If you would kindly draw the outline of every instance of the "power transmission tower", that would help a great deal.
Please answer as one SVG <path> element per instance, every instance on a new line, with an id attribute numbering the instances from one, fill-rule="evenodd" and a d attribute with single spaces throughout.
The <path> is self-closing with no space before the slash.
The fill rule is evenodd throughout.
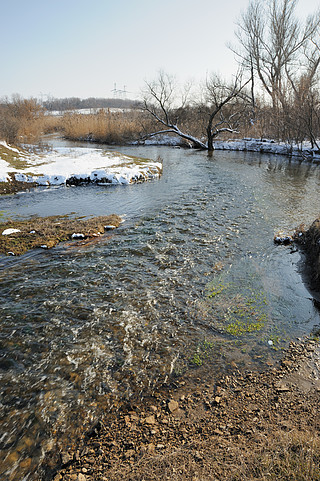
<path id="1" fill-rule="evenodd" d="M 114 84 L 114 88 L 110 91 L 113 92 L 113 97 L 115 98 L 119 98 L 125 100 L 127 97 L 127 93 L 131 93 L 126 90 L 127 86 L 125 85 L 124 84 L 123 90 L 119 89 L 118 90 L 115 82 Z"/>
<path id="2" fill-rule="evenodd" d="M 116 87 L 116 83 L 114 83 L 114 89 L 110 91 L 114 92 L 113 93 L 113 97 L 116 98 L 117 98 L 117 92 L 118 92 Z"/>

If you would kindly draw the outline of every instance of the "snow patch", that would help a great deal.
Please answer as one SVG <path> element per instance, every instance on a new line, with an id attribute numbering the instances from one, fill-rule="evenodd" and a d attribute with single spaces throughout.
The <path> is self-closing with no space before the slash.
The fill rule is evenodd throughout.
<path id="1" fill-rule="evenodd" d="M 214 146 L 216 150 L 245 151 L 257 152 L 299 157 L 305 157 L 311 160 L 315 158 L 315 152 L 309 143 L 305 143 L 305 145 L 300 146 L 287 143 L 277 143 L 272 139 L 261 139 L 246 138 L 239 140 L 215 141 Z"/>
<path id="2" fill-rule="evenodd" d="M 287 234 L 280 232 L 274 236 L 274 242 L 277 244 L 281 244 L 285 245 L 293 243 L 293 237 Z"/>
<path id="3" fill-rule="evenodd" d="M 162 162 L 156 162 L 146 159 L 136 159 L 126 155 L 96 148 L 75 148 L 58 148 L 43 154 L 28 153 L 12 148 L 10 149 L 18 153 L 20 158 L 28 164 L 24 172 L 20 172 L 4 159 L 0 159 L 0 181 L 7 182 L 9 172 L 14 174 L 15 181 L 29 183 L 35 183 L 42 186 L 66 185 L 78 185 L 84 183 L 95 183 L 100 185 L 117 184 L 125 185 L 157 178 L 162 174 Z M 3 140 L 0 144 L 7 148 L 11 148 Z"/>
<path id="4" fill-rule="evenodd" d="M 17 153 L 20 153 L 20 151 L 16 148 L 13 147 L 8 144 L 7 143 L 7 142 L 3 140 L 4 141 L 0 141 L 0 145 L 7 149 Z"/>
<path id="5" fill-rule="evenodd" d="M 10 235 L 12 234 L 22 232 L 18 229 L 10 228 L 6 229 L 2 232 L 2 235 Z"/>
<path id="6" fill-rule="evenodd" d="M 72 239 L 84 239 L 85 237 L 85 235 L 81 233 L 73 233 L 72 235 Z"/>
<path id="7" fill-rule="evenodd" d="M 18 173 L 14 175 L 16 181 L 21 182 L 29 183 L 34 182 L 34 178 L 30 175 L 27 175 L 22 173 Z"/>

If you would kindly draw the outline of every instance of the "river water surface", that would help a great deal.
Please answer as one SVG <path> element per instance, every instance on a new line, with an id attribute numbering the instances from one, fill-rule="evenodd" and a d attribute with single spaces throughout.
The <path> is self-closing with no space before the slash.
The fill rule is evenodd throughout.
<path id="1" fill-rule="evenodd" d="M 302 222 L 310 223 L 319 215 L 318 198 L 320 182 L 320 171 L 317 165 L 290 161 L 284 157 L 235 152 L 215 152 L 212 157 L 197 151 L 152 146 L 119 148 L 123 153 L 155 159 L 160 155 L 163 160 L 163 174 L 160 180 L 128 186 L 91 186 L 42 189 L 0 198 L 2 218 L 19 216 L 69 214 L 88 216 L 119 214 L 125 219 L 120 228 L 93 245 L 80 246 L 61 245 L 49 251 L 35 251 L 18 258 L 0 258 L 1 308 L 0 342 L 1 442 L 0 480 L 18 480 L 37 479 L 36 468 L 48 449 L 72 441 L 85 425 L 115 402 L 145 395 L 174 379 L 208 376 L 213 380 L 235 365 L 240 369 L 260 369 L 271 365 L 279 359 L 282 350 L 294 338 L 308 334 L 320 324 L 319 314 L 301 278 L 299 270 L 300 254 L 290 247 L 274 246 L 273 237 L 278 230 L 290 232 Z"/>

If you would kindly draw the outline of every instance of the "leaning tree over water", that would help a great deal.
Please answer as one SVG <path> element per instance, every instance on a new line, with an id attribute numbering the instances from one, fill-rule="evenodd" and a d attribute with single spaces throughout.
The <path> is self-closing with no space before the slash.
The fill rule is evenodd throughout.
<path id="1" fill-rule="evenodd" d="M 240 120 L 248 104 L 248 96 L 245 92 L 245 88 L 249 81 L 244 81 L 241 73 L 237 74 L 231 83 L 224 83 L 219 76 L 214 74 L 207 78 L 200 91 L 195 96 L 190 85 L 184 88 L 182 92 L 178 93 L 178 86 L 173 77 L 161 71 L 157 79 L 146 83 L 143 101 L 144 108 L 162 128 L 151 133 L 148 137 L 172 132 L 198 148 L 210 151 L 214 151 L 214 139 L 223 132 L 236 133 Z M 197 120 L 187 124 L 185 120 L 187 111 Z M 201 123 L 203 136 L 196 136 L 194 132 Z"/>

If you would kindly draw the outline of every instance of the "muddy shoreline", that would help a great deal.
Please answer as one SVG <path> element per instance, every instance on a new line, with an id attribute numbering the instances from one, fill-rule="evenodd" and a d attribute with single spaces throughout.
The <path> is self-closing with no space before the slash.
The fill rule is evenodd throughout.
<path id="1" fill-rule="evenodd" d="M 297 479 L 320 479 L 320 419 L 318 415 L 320 407 L 320 341 L 317 337 L 291 343 L 278 366 L 260 373 L 250 371 L 240 372 L 235 364 L 231 373 L 214 382 L 198 380 L 197 386 L 190 386 L 185 379 L 175 380 L 167 388 L 154 393 L 141 402 L 134 401 L 116 406 L 102 418 L 97 420 L 82 438 L 45 459 L 42 468 L 42 480 L 66 481 L 115 480 L 147 480 L 170 479 L 184 480 Z M 282 477 L 283 472 L 288 469 L 297 470 L 298 464 L 300 471 L 299 477 Z"/>

